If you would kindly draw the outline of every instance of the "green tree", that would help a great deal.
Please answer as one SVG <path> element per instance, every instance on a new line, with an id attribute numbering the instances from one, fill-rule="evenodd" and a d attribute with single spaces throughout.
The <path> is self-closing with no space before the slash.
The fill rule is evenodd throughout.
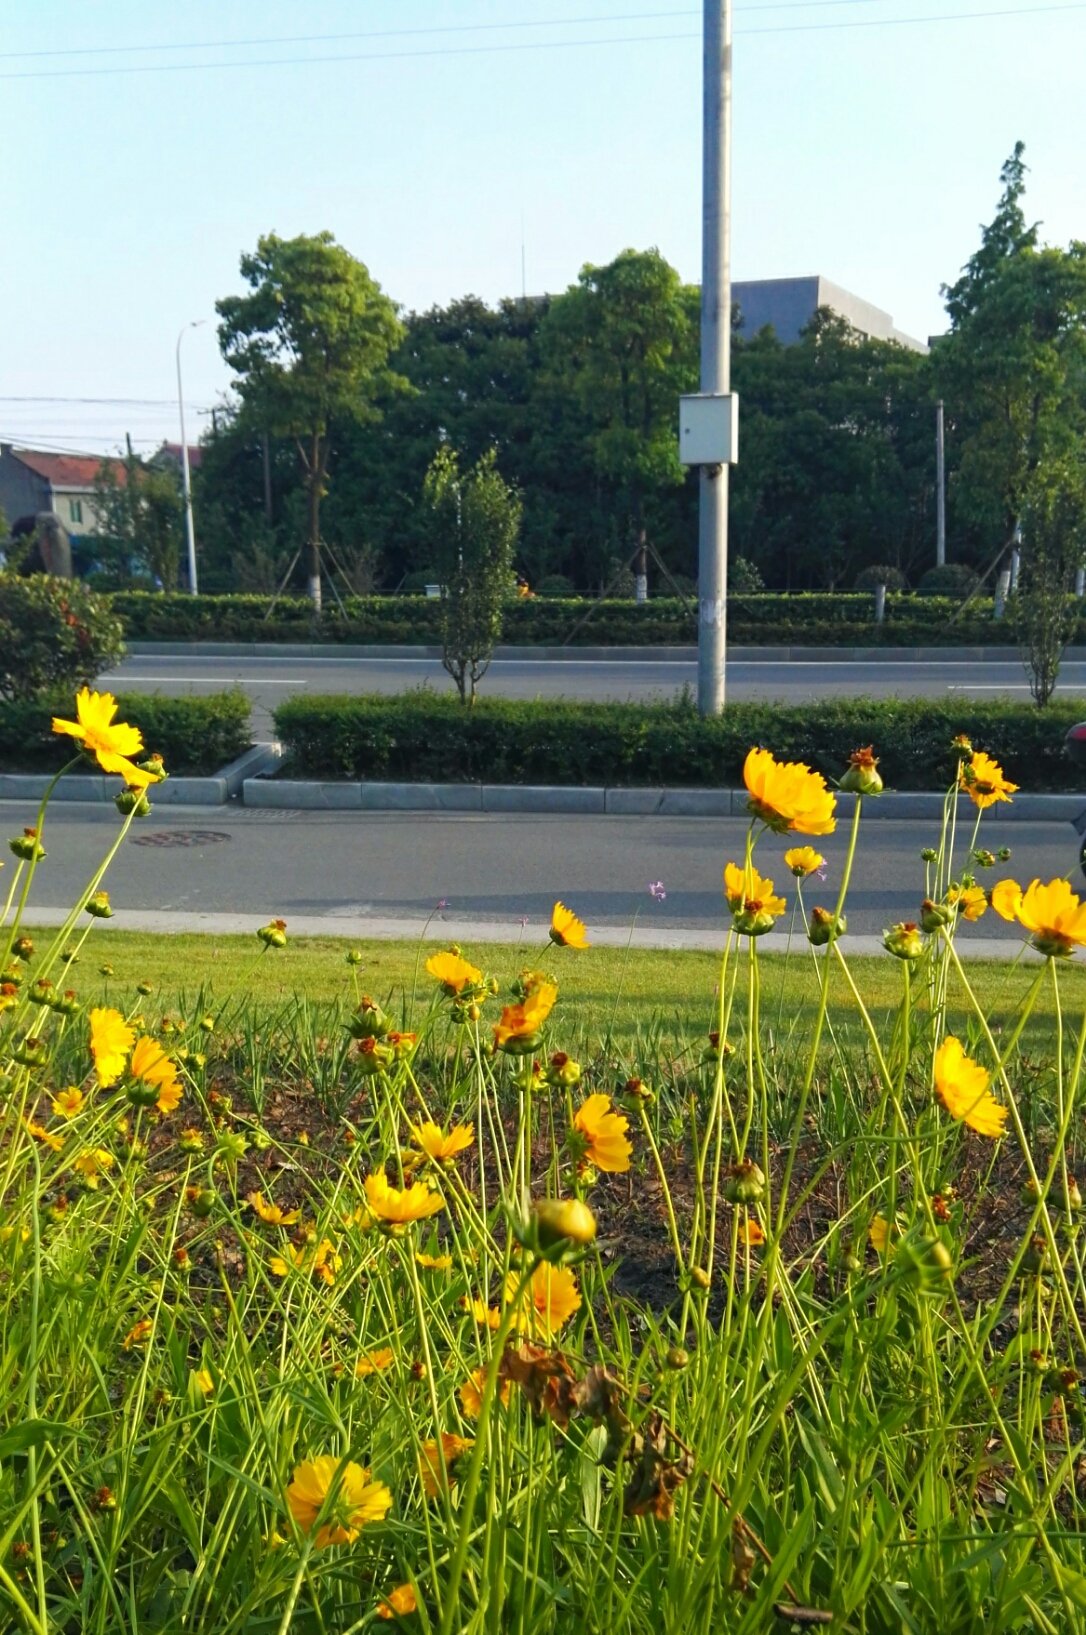
<path id="1" fill-rule="evenodd" d="M 1077 617 L 1078 607 L 1071 595 L 1075 571 L 1086 558 L 1086 498 L 1080 461 L 1071 466 L 1047 464 L 1030 485 L 1023 520 L 1023 563 L 1015 609 L 1018 636 L 1030 680 L 1031 693 L 1039 708 L 1047 705 L 1055 689 L 1064 651 Z"/>
<path id="2" fill-rule="evenodd" d="M 239 270 L 252 293 L 217 301 L 220 346 L 225 360 L 238 376 L 242 424 L 295 443 L 305 497 L 305 543 L 308 591 L 317 614 L 321 606 L 321 504 L 329 483 L 330 429 L 335 421 L 364 421 L 378 415 L 377 398 L 396 384 L 388 360 L 403 332 L 393 304 L 367 270 L 327 232 L 285 240 L 272 233 L 259 239 L 255 253 L 242 256 Z"/>
<path id="3" fill-rule="evenodd" d="M 1058 470 L 1062 485 L 1081 463 L 1086 442 L 1086 243 L 1073 242 L 1067 250 L 1040 245 L 1037 224 L 1027 224 L 1022 205 L 1026 174 L 1021 142 L 1001 171 L 1003 191 L 995 218 L 983 231 L 981 244 L 955 284 L 943 290 L 952 328 L 935 347 L 934 362 L 950 422 L 949 436 L 960 445 L 960 466 L 955 484 L 957 505 L 978 529 L 989 553 L 1006 549 L 1029 508 L 1049 505 Z"/>
<path id="4" fill-rule="evenodd" d="M 622 517 L 621 558 L 635 558 L 639 598 L 644 596 L 653 499 L 684 484 L 687 474 L 678 457 L 678 395 L 694 388 L 697 374 L 696 333 L 691 295 L 674 270 L 656 249 L 645 252 L 626 250 L 607 266 L 585 266 L 576 284 L 550 304 L 541 337 L 548 387 L 577 411 L 572 430 L 584 442 L 598 481 L 609 489 Z"/>
<path id="5" fill-rule="evenodd" d="M 159 466 L 143 460 L 130 450 L 122 462 L 103 463 L 95 479 L 93 507 L 97 518 L 99 535 L 109 540 L 129 563 L 145 569 L 164 591 L 177 590 L 183 538 L 183 504 L 179 475 L 172 466 Z"/>
<path id="6" fill-rule="evenodd" d="M 426 474 L 424 493 L 434 523 L 434 561 L 441 576 L 443 665 L 456 683 L 462 704 L 473 705 L 478 682 L 487 670 L 501 632 L 505 605 L 513 590 L 513 561 L 522 512 L 520 499 L 499 474 L 495 450 L 490 450 L 464 475 L 457 454 L 447 444 L 438 450 Z"/>

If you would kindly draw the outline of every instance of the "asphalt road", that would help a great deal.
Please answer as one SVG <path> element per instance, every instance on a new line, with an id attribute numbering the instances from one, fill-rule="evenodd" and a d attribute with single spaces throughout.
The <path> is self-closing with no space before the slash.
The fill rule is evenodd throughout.
<path id="1" fill-rule="evenodd" d="M 182 810 L 160 807 L 131 831 L 107 881 L 118 915 L 111 925 L 142 924 L 147 910 L 188 918 L 194 915 L 229 916 L 252 930 L 274 915 L 364 937 L 367 924 L 386 933 L 394 921 L 410 935 L 445 901 L 436 923 L 454 925 L 463 936 L 492 925 L 515 937 L 525 916 L 529 941 L 544 932 L 555 897 L 563 897 L 592 927 L 618 939 L 635 923 L 639 939 L 715 944 L 725 922 L 721 885 L 723 863 L 741 858 L 746 826 L 742 819 L 647 818 L 260 811 L 236 807 Z M 850 932 L 877 936 L 888 923 L 916 917 L 924 886 L 920 849 L 936 837 L 924 821 L 870 821 L 861 837 L 848 908 Z M 84 888 L 120 821 L 111 807 L 55 808 L 46 821 L 47 858 L 36 875 L 32 903 L 39 912 L 67 908 Z M 1069 824 L 996 821 L 985 826 L 984 844 L 1013 848 L 1007 871 L 1022 880 L 1060 876 L 1077 866 L 1078 840 Z M 827 879 L 812 882 L 807 901 L 834 905 L 847 839 L 843 830 L 818 844 L 827 858 Z M 782 842 L 765 835 L 759 847 L 759 864 L 783 887 Z M 1014 940 L 1020 935 L 991 913 L 962 934 Z M 35 818 L 30 805 L 3 803 L 8 834 Z M 667 900 L 653 900 L 647 887 L 661 880 Z"/>
<path id="2" fill-rule="evenodd" d="M 132 655 L 100 678 L 100 686 L 182 695 L 240 684 L 253 700 L 253 729 L 258 739 L 272 736 L 271 711 L 283 700 L 300 693 L 394 693 L 425 685 L 444 692 L 453 685 L 438 661 L 418 658 L 371 659 L 282 657 L 218 658 L 189 653 L 182 655 Z M 980 698 L 1000 694 L 1027 699 L 1028 687 L 1021 662 L 1013 654 L 1007 660 L 985 664 L 948 660 L 908 662 L 879 658 L 869 661 L 741 661 L 728 665 L 727 686 L 731 700 L 766 699 L 793 702 L 843 695 L 944 697 L 952 691 Z M 524 699 L 643 700 L 673 697 L 685 686 L 696 689 L 696 664 L 692 661 L 643 660 L 496 659 L 480 687 L 484 694 Z M 1075 660 L 1061 669 L 1061 694 L 1086 693 L 1086 663 Z"/>

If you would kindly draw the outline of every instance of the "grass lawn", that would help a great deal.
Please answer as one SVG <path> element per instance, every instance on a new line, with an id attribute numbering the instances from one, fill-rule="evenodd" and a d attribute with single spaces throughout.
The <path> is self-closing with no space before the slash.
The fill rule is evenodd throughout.
<path id="1" fill-rule="evenodd" d="M 318 1003 L 353 998 L 354 983 L 385 1003 L 418 988 L 420 1009 L 428 1005 L 434 988 L 424 968 L 428 954 L 446 945 L 433 926 L 427 939 L 363 943 L 332 937 L 291 938 L 285 949 L 261 952 L 255 938 L 113 932 L 88 941 L 69 980 L 85 1003 L 121 1003 L 139 980 L 152 983 L 156 1004 L 184 1011 L 205 987 L 204 1008 L 243 998 L 273 1008 L 299 997 Z M 712 1026 L 720 960 L 708 953 L 593 948 L 577 953 L 531 942 L 518 949 L 507 944 L 465 943 L 464 954 L 500 980 L 503 991 L 521 968 L 541 966 L 560 979 L 564 1023 L 591 1045 L 610 1035 L 618 1047 L 629 1045 L 648 1027 L 683 1036 L 703 1034 Z M 791 956 L 762 956 L 763 1016 L 772 1024 L 781 1008 L 791 1033 L 800 1035 L 813 1023 L 818 999 L 814 962 L 802 941 Z M 1036 974 L 1039 961 L 1028 951 L 1021 962 L 969 962 L 970 981 L 987 997 L 989 1021 L 995 1026 L 1015 1010 Z M 902 975 L 899 962 L 888 956 L 851 959 L 849 963 L 873 1020 L 885 1019 L 900 1003 Z M 1061 969 L 1061 1003 L 1073 1026 L 1086 1000 L 1086 969 L 1069 961 Z M 1043 985 L 1025 1038 L 1051 1040 L 1054 1008 L 1051 986 Z M 839 1025 L 859 1017 L 844 978 L 834 971 L 829 1020 Z M 950 1026 L 959 1025 L 966 1011 L 950 980 Z M 352 947 L 362 952 L 362 964 L 350 969 L 344 959 Z M 34 939 L 44 945 L 50 933 L 37 929 Z M 105 978 L 99 968 L 107 961 L 115 974 Z"/>

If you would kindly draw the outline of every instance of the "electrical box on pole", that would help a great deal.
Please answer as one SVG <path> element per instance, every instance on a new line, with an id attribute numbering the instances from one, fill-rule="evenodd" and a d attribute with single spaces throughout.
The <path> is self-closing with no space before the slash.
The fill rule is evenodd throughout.
<path id="1" fill-rule="evenodd" d="M 731 393 L 699 393 L 680 396 L 679 439 L 679 460 L 686 466 L 714 466 L 733 465 L 738 462 L 738 395 Z"/>

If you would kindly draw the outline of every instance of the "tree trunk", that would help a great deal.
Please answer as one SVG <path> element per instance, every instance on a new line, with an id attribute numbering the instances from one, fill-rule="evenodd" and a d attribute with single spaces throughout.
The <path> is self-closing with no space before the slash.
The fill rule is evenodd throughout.
<path id="1" fill-rule="evenodd" d="M 308 522 L 306 552 L 307 572 L 307 592 L 312 603 L 315 616 L 320 616 L 322 606 L 321 587 L 320 518 L 320 505 L 323 475 L 318 439 L 314 439 L 312 456 L 308 463 L 307 475 L 308 483 Z"/>

